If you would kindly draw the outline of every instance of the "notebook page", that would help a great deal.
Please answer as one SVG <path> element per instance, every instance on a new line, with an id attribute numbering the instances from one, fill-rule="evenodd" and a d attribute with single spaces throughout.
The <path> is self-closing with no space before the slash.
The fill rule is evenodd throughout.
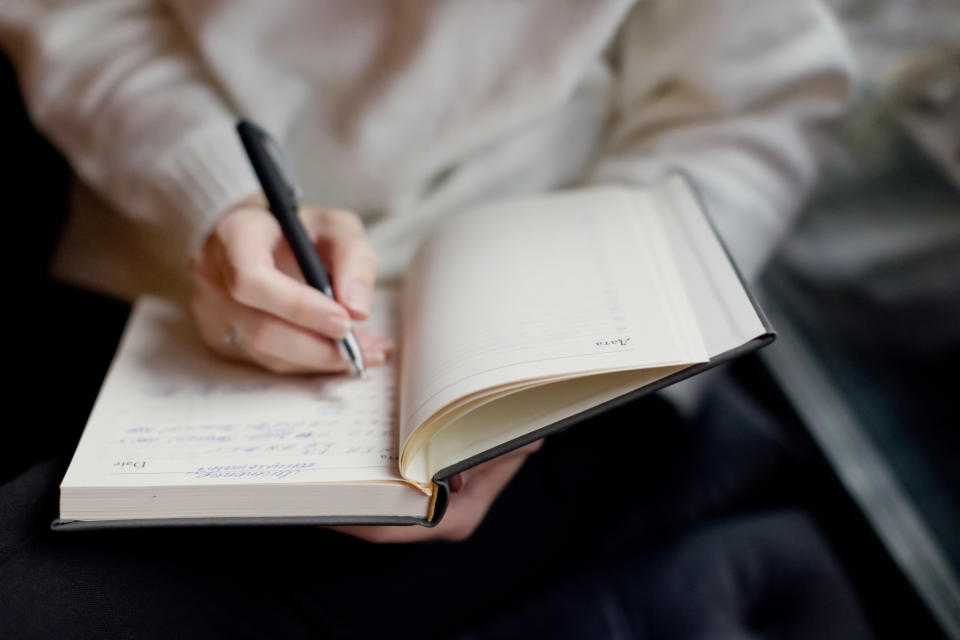
<path id="1" fill-rule="evenodd" d="M 670 240 L 674 253 L 678 258 L 678 269 L 688 291 L 708 354 L 713 357 L 740 346 L 752 339 L 765 334 L 766 330 L 723 248 L 685 180 L 679 175 L 675 175 L 653 195 L 662 205 L 657 207 L 662 225 Z"/>
<path id="2" fill-rule="evenodd" d="M 514 393 L 494 400 L 464 415 L 430 439 L 425 449 L 427 477 L 433 477 L 438 471 L 478 454 L 618 397 L 682 370 L 685 365 L 595 375 L 555 382 Z"/>
<path id="3" fill-rule="evenodd" d="M 695 319 L 652 204 L 635 190 L 605 187 L 500 203 L 467 213 L 447 224 L 422 248 L 411 270 L 404 303 L 404 350 L 400 422 L 400 441 L 407 444 L 414 429 L 449 404 L 483 390 L 524 380 L 581 373 L 683 365 L 707 360 Z"/>
<path id="4" fill-rule="evenodd" d="M 399 480 L 395 423 L 395 368 L 391 365 L 371 368 L 366 383 L 349 376 L 278 376 L 251 366 L 228 362 L 210 353 L 199 341 L 186 310 L 159 298 L 146 297 L 137 302 L 122 342 L 62 485 L 95 487 L 326 482 Z M 382 330 L 392 331 L 396 310 L 395 297 L 378 291 L 372 322 Z"/>

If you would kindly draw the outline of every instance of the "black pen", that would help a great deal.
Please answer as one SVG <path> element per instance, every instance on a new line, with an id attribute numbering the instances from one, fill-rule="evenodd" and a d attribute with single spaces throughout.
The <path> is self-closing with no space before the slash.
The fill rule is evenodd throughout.
<path id="1" fill-rule="evenodd" d="M 287 241 L 290 245 L 306 282 L 329 297 L 335 300 L 330 279 L 313 245 L 298 218 L 298 204 L 299 188 L 285 161 L 279 146 L 265 129 L 249 121 L 240 121 L 237 126 L 237 131 L 269 204 L 269 209 L 277 220 Z M 339 344 L 344 355 L 356 374 L 366 380 L 366 375 L 362 355 L 354 333 L 351 329 Z"/>

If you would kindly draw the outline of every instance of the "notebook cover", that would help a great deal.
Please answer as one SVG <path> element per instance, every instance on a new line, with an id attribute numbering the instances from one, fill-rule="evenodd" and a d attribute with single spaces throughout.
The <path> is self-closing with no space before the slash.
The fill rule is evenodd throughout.
<path id="1" fill-rule="evenodd" d="M 52 522 L 51 529 L 57 531 L 93 530 L 100 529 L 203 526 L 322 526 L 345 525 L 418 525 L 433 528 L 442 518 L 449 502 L 449 486 L 447 480 L 440 480 L 436 483 L 436 498 L 431 519 L 402 516 L 316 516 L 268 517 L 220 517 L 198 518 L 155 518 L 112 520 L 73 520 L 57 519 Z"/>

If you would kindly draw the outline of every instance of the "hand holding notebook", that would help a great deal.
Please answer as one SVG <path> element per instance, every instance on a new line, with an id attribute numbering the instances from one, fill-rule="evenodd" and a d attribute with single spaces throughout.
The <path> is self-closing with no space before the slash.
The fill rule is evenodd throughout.
<path id="1" fill-rule="evenodd" d="M 487 513 L 501 492 L 519 471 L 529 456 L 539 450 L 545 442 L 541 439 L 454 475 L 449 478 L 450 496 L 449 503 L 441 521 L 434 528 L 357 525 L 341 525 L 332 528 L 370 542 L 383 543 L 398 543 L 421 542 L 432 540 L 458 541 L 467 539 L 483 521 Z"/>

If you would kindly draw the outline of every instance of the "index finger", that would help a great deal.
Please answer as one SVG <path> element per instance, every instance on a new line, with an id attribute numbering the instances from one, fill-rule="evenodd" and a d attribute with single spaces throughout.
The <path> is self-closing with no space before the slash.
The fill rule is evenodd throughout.
<path id="1" fill-rule="evenodd" d="M 360 218 L 352 212 L 334 209 L 306 208 L 301 218 L 314 237 L 324 256 L 328 258 L 332 271 L 333 285 L 338 300 L 358 319 L 366 318 L 370 314 L 376 270 L 376 255 L 366 235 Z"/>
<path id="2" fill-rule="evenodd" d="M 320 333 L 332 338 L 341 338 L 350 330 L 350 316 L 345 308 L 318 290 L 283 273 L 276 267 L 273 256 L 273 247 L 281 238 L 278 227 L 264 229 L 259 225 L 251 225 L 243 231 L 231 234 L 221 246 L 220 265 L 225 284 L 231 296 L 240 303 L 280 318 L 300 327 Z"/>

